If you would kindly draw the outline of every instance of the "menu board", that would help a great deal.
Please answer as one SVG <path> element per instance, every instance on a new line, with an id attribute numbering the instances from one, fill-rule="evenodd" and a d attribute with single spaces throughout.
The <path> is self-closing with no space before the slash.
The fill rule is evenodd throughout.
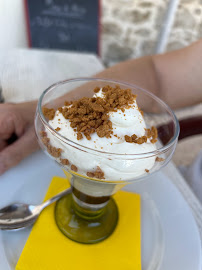
<path id="1" fill-rule="evenodd" d="M 25 7 L 27 23 L 29 46 L 36 48 L 57 49 L 74 51 L 85 52 L 90 52 L 99 54 L 99 47 L 100 39 L 99 41 L 100 19 L 100 5 L 99 0 L 42 0 L 38 1 L 34 0 L 25 0 Z"/>

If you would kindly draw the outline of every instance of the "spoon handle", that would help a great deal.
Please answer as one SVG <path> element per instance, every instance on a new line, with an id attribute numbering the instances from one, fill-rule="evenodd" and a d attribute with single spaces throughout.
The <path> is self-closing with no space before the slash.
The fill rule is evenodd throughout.
<path id="1" fill-rule="evenodd" d="M 42 204 L 41 203 L 41 208 L 43 209 L 50 204 L 54 202 L 65 195 L 69 194 L 73 191 L 71 190 L 73 189 L 69 188 L 59 193 L 53 197 L 46 201 Z"/>

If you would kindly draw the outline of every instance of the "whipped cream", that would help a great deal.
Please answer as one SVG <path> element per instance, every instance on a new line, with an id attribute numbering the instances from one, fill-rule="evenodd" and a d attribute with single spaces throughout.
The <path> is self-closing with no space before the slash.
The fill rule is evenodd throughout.
<path id="1" fill-rule="evenodd" d="M 130 143 L 126 142 L 124 136 L 126 135 L 131 136 L 135 134 L 140 137 L 145 135 L 146 124 L 135 100 L 134 100 L 133 104 L 123 112 L 120 109 L 115 112 L 109 112 L 109 119 L 112 123 L 112 127 L 113 133 L 110 138 L 103 137 L 101 138 L 95 133 L 91 134 L 91 140 L 88 140 L 84 135 L 81 140 L 77 140 L 77 134 L 70 125 L 70 121 L 63 116 L 57 109 L 54 119 L 49 121 L 49 124 L 55 129 L 59 128 L 58 133 L 70 140 L 84 146 L 92 149 L 110 153 L 121 154 L 142 154 L 156 150 L 156 146 L 147 137 L 147 142 L 143 143 L 144 144 Z M 50 139 L 50 143 L 53 147 L 62 148 L 61 159 L 68 159 L 70 163 L 75 165 L 78 169 L 78 173 L 86 176 L 86 173 L 95 171 L 98 166 L 104 173 L 105 180 L 117 181 L 120 180 L 131 180 L 141 176 L 147 174 L 145 170 L 150 170 L 154 165 L 155 161 L 155 157 L 136 159 L 123 159 L 118 159 L 112 155 L 111 158 L 96 153 L 96 155 L 82 151 L 67 144 L 58 139 L 55 135 L 48 131 L 47 132 L 48 136 Z M 103 98 L 102 88 L 100 91 L 92 96 Z M 69 170 L 71 166 L 67 166 L 67 170 Z M 61 162 L 59 158 L 57 162 Z"/>

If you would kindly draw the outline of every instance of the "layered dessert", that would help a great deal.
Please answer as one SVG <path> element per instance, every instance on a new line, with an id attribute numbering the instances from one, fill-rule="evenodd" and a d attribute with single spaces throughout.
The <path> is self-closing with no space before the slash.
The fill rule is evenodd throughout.
<path id="1" fill-rule="evenodd" d="M 39 100 L 35 121 L 36 132 L 41 148 L 53 158 L 63 169 L 71 186 L 71 193 L 60 199 L 56 204 L 54 212 L 56 223 L 62 233 L 71 239 L 81 243 L 96 243 L 103 240 L 113 232 L 119 219 L 118 209 L 115 199 L 110 196 L 114 194 L 124 186 L 160 169 L 171 157 L 177 141 L 178 131 L 178 124 L 175 117 L 170 108 L 156 97 L 148 92 L 131 85 L 132 90 L 125 88 L 129 85 L 119 82 L 120 86 L 114 81 L 96 78 L 76 78 L 59 82 L 46 89 Z M 140 103 L 147 110 L 151 109 L 162 114 L 163 120 L 156 121 L 156 115 L 148 113 L 143 114 L 140 108 Z M 164 147 L 162 138 L 166 134 L 166 142 Z M 158 125 L 159 137 L 155 128 L 154 123 Z M 119 204 L 123 211 L 124 204 Z M 136 91 L 137 95 L 131 91 Z M 165 161 L 161 158 L 165 157 Z"/>
<path id="2" fill-rule="evenodd" d="M 146 174 L 150 172 L 155 162 L 155 155 L 148 158 L 141 158 L 141 154 L 147 153 L 156 150 L 157 135 L 157 131 L 155 127 L 147 127 L 144 120 L 143 113 L 138 106 L 136 100 L 137 96 L 132 93 L 130 89 L 121 89 L 118 85 L 114 87 L 104 86 L 103 88 L 95 87 L 93 97 L 85 97 L 72 101 L 66 101 L 63 106 L 56 110 L 52 108 L 43 108 L 43 113 L 48 120 L 49 125 L 59 134 L 71 141 L 76 143 L 77 146 L 73 147 L 57 137 L 54 133 L 49 130 L 45 130 L 41 132 L 42 140 L 49 154 L 55 158 L 66 170 L 91 179 L 101 179 L 104 181 L 118 181 L 131 180 Z M 84 146 L 84 150 L 79 149 L 79 145 Z M 133 157 L 138 154 L 138 158 Z M 123 157 L 127 155 L 127 159 Z M 88 149 L 92 150 L 89 153 Z"/>

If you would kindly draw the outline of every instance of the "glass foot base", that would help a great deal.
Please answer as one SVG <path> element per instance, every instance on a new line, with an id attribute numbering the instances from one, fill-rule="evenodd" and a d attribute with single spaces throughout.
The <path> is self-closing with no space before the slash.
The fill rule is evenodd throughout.
<path id="1" fill-rule="evenodd" d="M 115 228 L 117 224 L 118 218 L 118 209 L 114 200 L 111 198 L 106 206 L 102 210 L 99 214 L 94 216 L 92 215 L 87 216 L 82 215 L 81 211 L 77 213 L 72 196 L 72 194 L 68 194 L 68 195 L 62 198 L 56 203 L 55 212 L 55 217 L 56 223 L 61 232 L 66 236 L 72 240 L 80 243 L 91 244 L 99 242 L 105 239 L 110 235 L 111 235 Z"/>

